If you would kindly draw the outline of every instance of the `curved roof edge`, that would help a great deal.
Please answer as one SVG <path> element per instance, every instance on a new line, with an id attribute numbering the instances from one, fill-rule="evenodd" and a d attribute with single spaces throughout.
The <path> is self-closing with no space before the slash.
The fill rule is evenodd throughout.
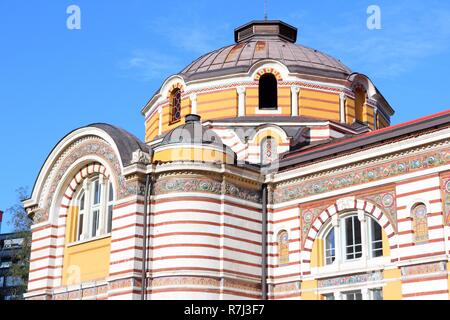
<path id="1" fill-rule="evenodd" d="M 81 135 L 83 130 L 95 129 L 100 130 L 108 137 L 109 137 L 116 146 L 113 146 L 118 154 L 121 164 L 123 168 L 131 164 L 133 155 L 134 152 L 139 150 L 146 153 L 151 153 L 152 149 L 132 134 L 121 128 L 105 123 L 95 123 L 72 130 L 57 142 L 47 156 L 38 174 L 33 187 L 30 198 L 23 201 L 26 206 L 34 205 L 38 202 L 37 193 L 42 191 L 36 188 L 45 181 L 47 175 L 45 172 L 51 169 L 55 162 L 58 155 L 62 153 L 66 145 L 74 139 L 78 138 L 77 133 Z"/>

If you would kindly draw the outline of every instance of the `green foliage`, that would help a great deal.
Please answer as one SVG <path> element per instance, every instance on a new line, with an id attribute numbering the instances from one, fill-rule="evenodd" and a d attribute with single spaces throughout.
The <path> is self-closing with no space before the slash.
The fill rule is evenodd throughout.
<path id="1" fill-rule="evenodd" d="M 24 238 L 22 247 L 18 250 L 15 253 L 12 260 L 12 265 L 9 272 L 9 276 L 20 278 L 22 280 L 22 284 L 14 289 L 15 292 L 11 292 L 15 296 L 21 296 L 26 292 L 29 272 L 29 264 L 31 248 L 31 233 L 30 229 L 32 224 L 32 220 L 28 216 L 26 211 L 23 206 L 22 201 L 28 199 L 28 193 L 26 188 L 21 188 L 17 190 L 18 200 L 16 204 L 6 210 L 6 213 L 12 217 L 11 222 L 14 230 L 18 235 L 18 237 Z"/>

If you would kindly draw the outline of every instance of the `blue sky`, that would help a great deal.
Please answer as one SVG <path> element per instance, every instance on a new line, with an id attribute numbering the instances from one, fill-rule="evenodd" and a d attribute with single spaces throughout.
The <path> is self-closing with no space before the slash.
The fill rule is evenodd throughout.
<path id="1" fill-rule="evenodd" d="M 144 135 L 144 123 L 140 110 L 163 81 L 206 52 L 232 43 L 234 28 L 251 20 L 263 18 L 263 0 L 192 1 L 104 0 L 42 0 L 38 1 L 2 0 L 0 4 L 0 140 L 0 209 L 6 209 L 16 202 L 16 188 L 28 186 L 30 193 L 40 168 L 54 145 L 71 130 L 95 122 L 107 122 L 125 128 L 142 139 Z M 368 74 L 397 112 L 392 123 L 399 123 L 448 109 L 450 105 L 450 93 L 447 76 L 450 72 L 450 3 L 446 1 L 428 0 L 367 1 L 363 0 L 332 1 L 269 0 L 269 18 L 283 20 L 299 28 L 299 43 L 328 53 L 338 58 L 355 71 Z M 381 7 L 382 29 L 369 31 L 366 26 L 368 6 L 374 4 Z M 81 30 L 67 30 L 67 7 L 74 4 L 81 8 Z M 11 230 L 7 220 L 2 227 L 3 232 Z"/>

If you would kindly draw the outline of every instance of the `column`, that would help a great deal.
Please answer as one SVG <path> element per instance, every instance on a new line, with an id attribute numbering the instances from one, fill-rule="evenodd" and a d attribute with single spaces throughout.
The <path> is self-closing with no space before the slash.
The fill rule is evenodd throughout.
<path id="1" fill-rule="evenodd" d="M 102 175 L 100 175 L 99 180 L 101 191 L 100 215 L 99 218 L 100 219 L 99 224 L 99 235 L 103 235 L 106 233 L 107 213 L 108 192 L 107 188 L 108 184 L 108 179 L 106 178 Z"/>
<path id="2" fill-rule="evenodd" d="M 91 201 L 91 183 L 87 178 L 83 183 L 83 187 L 85 194 L 85 208 L 83 220 L 83 231 L 81 236 L 81 240 L 87 240 L 89 237 L 89 223 L 91 212 L 90 213 Z"/>
<path id="3" fill-rule="evenodd" d="M 246 116 L 245 115 L 245 96 L 246 88 L 242 86 L 238 86 L 240 87 L 237 87 L 238 99 L 238 117 Z"/>
<path id="4" fill-rule="evenodd" d="M 298 104 L 300 88 L 299 86 L 292 86 L 291 89 L 291 116 L 298 116 L 299 114 L 299 104 Z"/>
<path id="5" fill-rule="evenodd" d="M 361 260 L 366 266 L 369 253 L 368 250 L 369 245 L 368 244 L 369 239 L 368 238 L 368 234 L 367 221 L 364 210 L 358 210 L 358 218 L 361 224 L 361 232 L 362 252 L 362 258 Z"/>
<path id="6" fill-rule="evenodd" d="M 361 289 L 362 293 L 362 299 L 365 300 L 371 300 L 370 296 L 370 292 L 368 288 L 363 288 Z"/>
<path id="7" fill-rule="evenodd" d="M 163 112 L 161 105 L 158 110 L 159 116 L 158 131 L 158 132 L 159 137 L 162 133 L 162 110 Z"/>
<path id="8" fill-rule="evenodd" d="M 341 233 L 339 219 L 338 215 L 337 214 L 333 216 L 332 220 L 332 224 L 334 228 L 335 236 L 335 253 L 336 257 L 335 259 L 335 263 L 338 267 L 339 270 L 342 259 L 343 252 L 342 254 L 341 250 Z"/>
<path id="9" fill-rule="evenodd" d="M 346 98 L 345 93 L 341 93 L 340 96 L 340 122 L 342 123 L 346 123 L 346 113 L 345 108 Z"/>
<path id="10" fill-rule="evenodd" d="M 377 130 L 378 128 L 378 122 L 377 124 L 378 116 L 378 107 L 375 107 L 374 110 L 374 130 Z"/>
<path id="11" fill-rule="evenodd" d="M 197 95 L 198 94 L 194 93 L 190 95 L 191 105 L 191 114 L 197 114 Z"/>

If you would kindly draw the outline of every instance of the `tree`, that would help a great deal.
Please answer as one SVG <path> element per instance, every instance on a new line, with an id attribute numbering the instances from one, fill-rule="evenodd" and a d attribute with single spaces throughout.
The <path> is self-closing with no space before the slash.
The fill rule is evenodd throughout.
<path id="1" fill-rule="evenodd" d="M 30 229 L 33 221 L 28 217 L 27 213 L 21 202 L 29 198 L 27 188 L 20 188 L 16 191 L 18 198 L 18 202 L 6 210 L 6 213 L 12 217 L 10 224 L 12 224 L 14 232 L 17 233 L 18 237 L 23 238 L 23 242 L 22 247 L 15 252 L 12 258 L 12 265 L 9 272 L 9 276 L 21 280 L 20 286 L 14 287 L 12 294 L 17 297 L 22 297 L 27 289 L 29 270 L 29 264 L 31 249 L 31 233 Z"/>

